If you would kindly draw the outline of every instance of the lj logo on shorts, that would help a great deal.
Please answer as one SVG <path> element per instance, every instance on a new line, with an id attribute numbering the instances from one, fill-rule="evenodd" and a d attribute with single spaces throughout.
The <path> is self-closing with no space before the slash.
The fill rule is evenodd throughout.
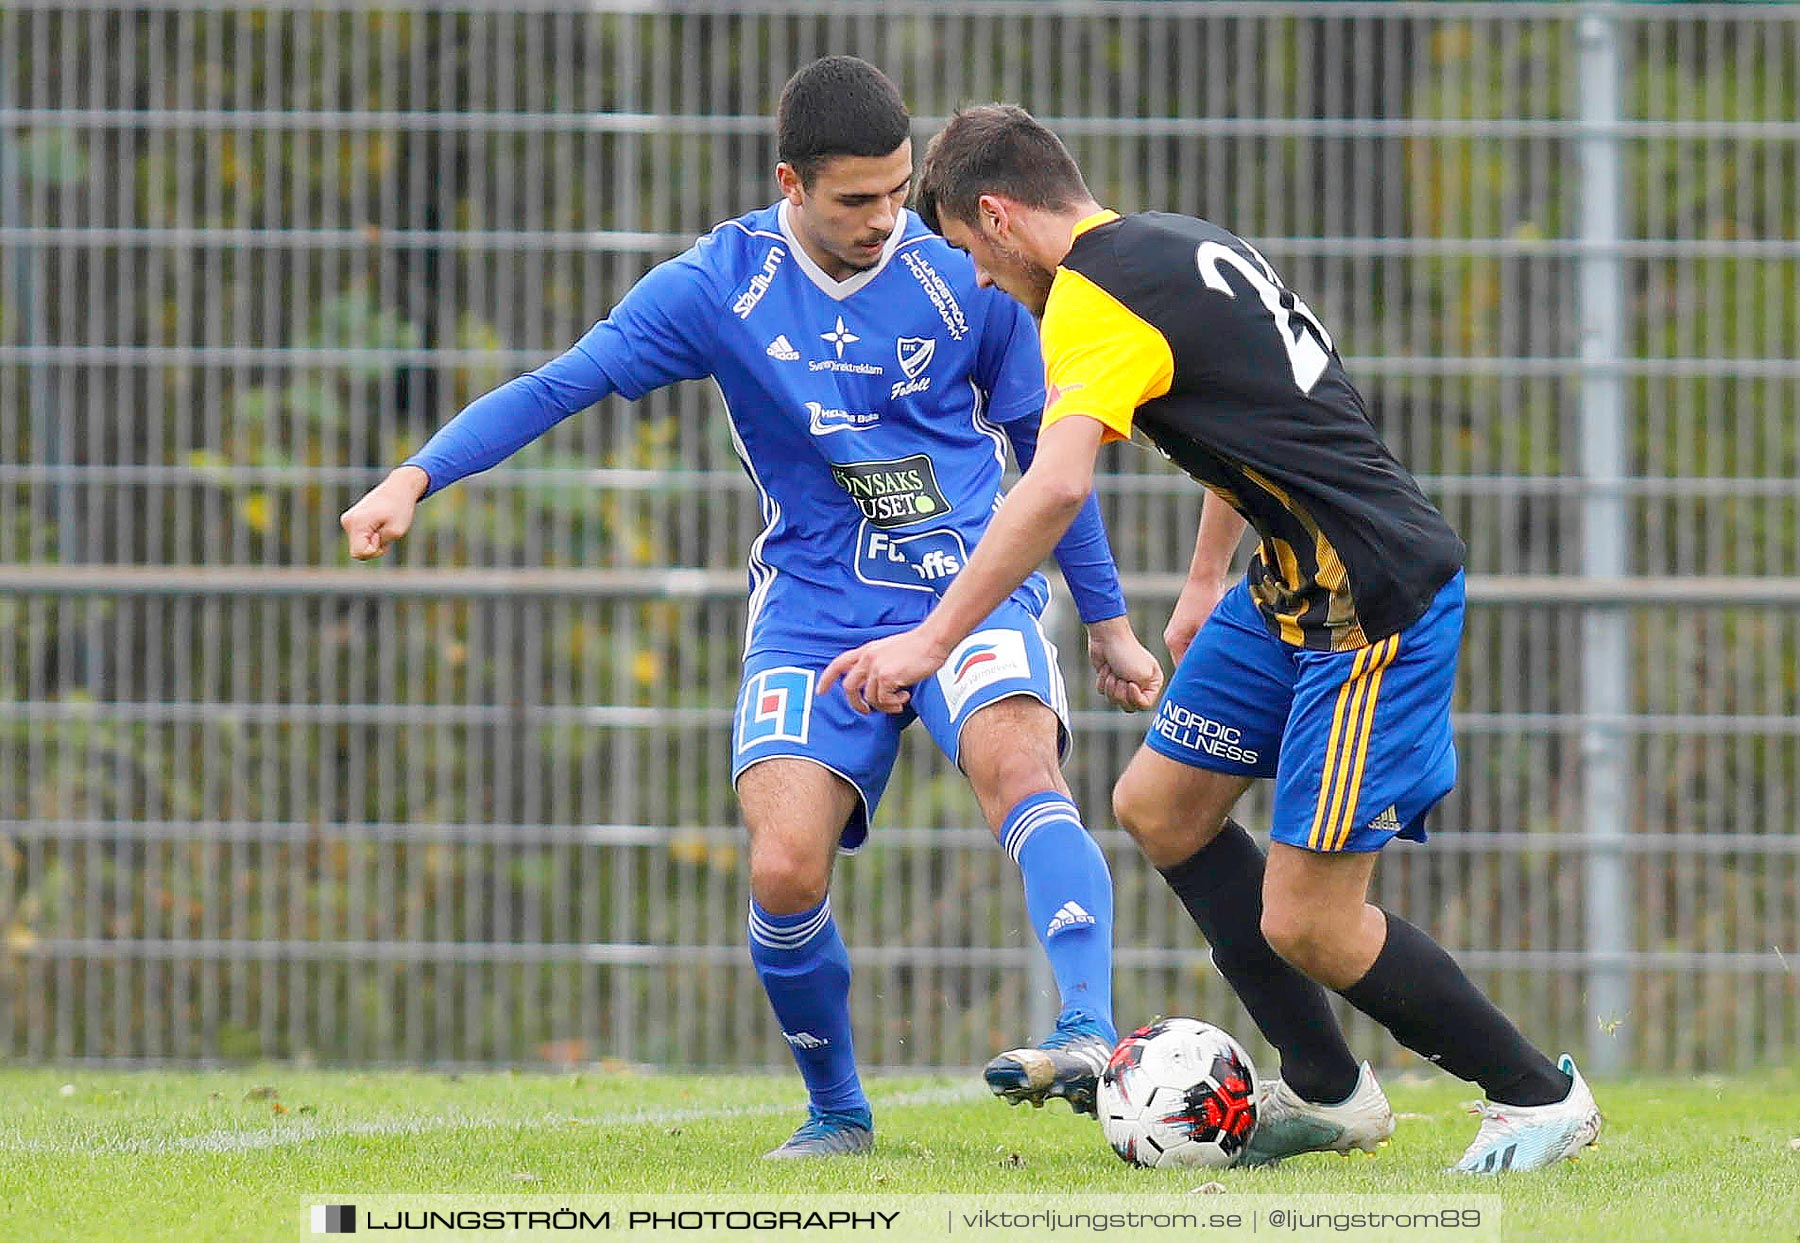
<path id="1" fill-rule="evenodd" d="M 814 690 L 813 671 L 789 666 L 761 671 L 746 681 L 739 708 L 738 748 L 742 750 L 761 743 L 784 741 L 805 744 L 808 738 Z"/>

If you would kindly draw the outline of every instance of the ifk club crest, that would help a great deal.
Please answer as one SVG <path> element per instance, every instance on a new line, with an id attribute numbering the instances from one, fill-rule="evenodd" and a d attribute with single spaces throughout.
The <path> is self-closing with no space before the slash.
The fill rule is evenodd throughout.
<path id="1" fill-rule="evenodd" d="M 896 343 L 897 359 L 906 379 L 893 383 L 890 394 L 890 400 L 909 395 L 928 391 L 931 382 L 930 377 L 924 374 L 934 355 L 937 342 L 935 338 L 898 337 Z"/>

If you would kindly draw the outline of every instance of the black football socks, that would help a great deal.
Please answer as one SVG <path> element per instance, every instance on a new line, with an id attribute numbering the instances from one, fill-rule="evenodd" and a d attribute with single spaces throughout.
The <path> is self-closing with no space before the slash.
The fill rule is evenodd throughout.
<path id="1" fill-rule="evenodd" d="M 1265 858 L 1250 833 L 1229 818 L 1217 837 L 1192 857 L 1161 872 L 1211 947 L 1213 963 L 1236 993 L 1264 1036 L 1281 1055 L 1281 1079 L 1304 1100 L 1324 1104 L 1340 1103 L 1354 1093 L 1360 1070 L 1344 1039 L 1325 990 L 1276 954 L 1261 932 Z"/>
<path id="2" fill-rule="evenodd" d="M 1572 1080 L 1553 1065 L 1467 977 L 1452 957 L 1424 932 L 1392 913 L 1386 913 L 1388 935 L 1376 960 L 1361 980 L 1339 992 L 1356 1008 L 1382 1024 L 1400 1043 L 1460 1078 L 1480 1084 L 1491 1101 L 1518 1106 L 1538 1106 L 1565 1100 Z"/>

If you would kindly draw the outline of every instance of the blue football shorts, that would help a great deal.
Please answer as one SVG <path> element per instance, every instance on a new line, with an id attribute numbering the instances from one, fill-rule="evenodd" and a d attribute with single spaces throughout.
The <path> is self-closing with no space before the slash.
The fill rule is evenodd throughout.
<path id="1" fill-rule="evenodd" d="M 1016 598 L 1005 603 L 955 649 L 937 674 L 913 688 L 910 702 L 901 714 L 856 713 L 839 683 L 823 696 L 816 695 L 817 681 L 832 657 L 780 652 L 758 652 L 746 662 L 733 727 L 733 782 L 752 765 L 775 757 L 810 760 L 846 779 L 858 792 L 861 804 L 841 833 L 840 848 L 852 852 L 863 844 L 897 756 L 902 731 L 916 719 L 922 721 L 937 747 L 960 766 L 960 735 L 966 720 L 991 703 L 1017 695 L 1029 695 L 1052 709 L 1059 722 L 1059 749 L 1066 753 L 1068 741 L 1068 703 L 1055 648 L 1046 637 L 1036 616 Z"/>
<path id="2" fill-rule="evenodd" d="M 1283 643 L 1269 632 L 1244 581 L 1227 593 L 1199 632 L 1171 680 L 1145 741 L 1158 754 L 1191 766 L 1253 778 L 1275 778 L 1272 840 L 1323 853 L 1376 851 L 1397 835 L 1423 842 L 1425 815 L 1454 787 L 1457 763 L 1450 718 L 1465 603 L 1464 575 L 1460 573 L 1437 592 L 1426 614 L 1400 632 L 1356 651 L 1318 652 Z"/>

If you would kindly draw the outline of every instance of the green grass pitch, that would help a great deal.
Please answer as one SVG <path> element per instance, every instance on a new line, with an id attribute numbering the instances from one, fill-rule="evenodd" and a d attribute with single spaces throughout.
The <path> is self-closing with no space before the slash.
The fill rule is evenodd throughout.
<path id="1" fill-rule="evenodd" d="M 1105 1149 L 1096 1126 L 1055 1103 L 1041 1111 L 1006 1108 L 965 1078 L 878 1078 L 871 1083 L 879 1139 L 873 1157 L 818 1163 L 763 1163 L 759 1154 L 783 1139 L 799 1118 L 798 1082 L 790 1076 L 684 1077 L 616 1073 L 464 1075 L 330 1072 L 265 1068 L 207 1073 L 0 1069 L 0 1241 L 294 1240 L 298 1202 L 316 1192 L 546 1194 L 685 1192 L 812 1193 L 1186 1192 L 1215 1176 L 1230 1192 L 1377 1194 L 1495 1192 L 1503 1198 L 1503 1237 L 1510 1240 L 1800 1241 L 1800 1075 L 1791 1070 L 1730 1079 L 1648 1080 L 1596 1085 L 1608 1124 L 1599 1149 L 1547 1172 L 1474 1182 L 1442 1172 L 1472 1135 L 1475 1123 L 1461 1108 L 1471 1093 L 1452 1079 L 1390 1076 L 1388 1088 L 1401 1122 L 1393 1143 L 1376 1158 L 1312 1156 L 1273 1170 L 1208 1173 L 1131 1170 Z"/>

